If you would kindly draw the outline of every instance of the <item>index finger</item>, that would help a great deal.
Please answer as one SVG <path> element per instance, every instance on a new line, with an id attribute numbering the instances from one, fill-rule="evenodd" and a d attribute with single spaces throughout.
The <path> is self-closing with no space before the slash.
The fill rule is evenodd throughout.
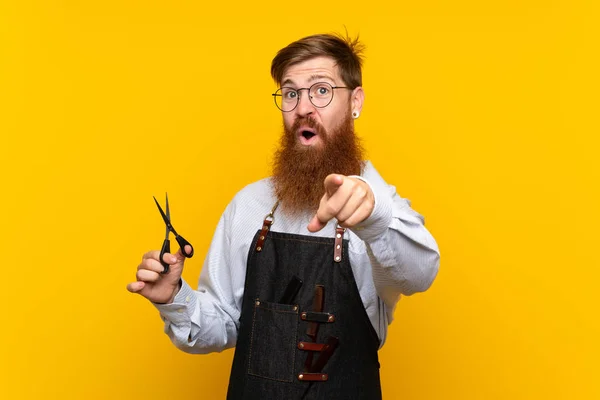
<path id="1" fill-rule="evenodd" d="M 324 185 L 326 193 L 329 197 L 333 196 L 333 195 L 337 190 L 337 189 L 343 185 L 344 181 L 344 177 L 343 175 L 335 174 L 330 174 L 325 178 Z"/>
<path id="2" fill-rule="evenodd" d="M 160 255 L 160 251 L 158 250 L 147 251 L 142 257 L 142 260 L 148 259 L 152 259 L 159 260 Z"/>

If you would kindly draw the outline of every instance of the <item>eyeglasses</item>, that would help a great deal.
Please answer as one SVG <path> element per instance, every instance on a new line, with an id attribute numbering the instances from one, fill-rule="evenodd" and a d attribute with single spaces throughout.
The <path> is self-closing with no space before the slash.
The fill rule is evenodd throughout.
<path id="1" fill-rule="evenodd" d="M 329 105 L 333 99 L 334 89 L 349 89 L 351 88 L 340 86 L 332 86 L 331 84 L 324 82 L 319 82 L 312 85 L 308 88 L 302 88 L 296 89 L 289 87 L 283 87 L 279 89 L 272 95 L 276 105 L 282 112 L 291 112 L 296 108 L 300 100 L 300 92 L 307 89 L 309 101 L 317 108 L 323 108 Z"/>

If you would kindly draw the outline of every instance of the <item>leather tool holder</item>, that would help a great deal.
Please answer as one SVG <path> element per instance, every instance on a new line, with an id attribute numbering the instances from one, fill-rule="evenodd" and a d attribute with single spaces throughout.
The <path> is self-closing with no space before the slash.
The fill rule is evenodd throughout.
<path id="1" fill-rule="evenodd" d="M 322 372 L 323 368 L 329 360 L 337 348 L 339 343 L 339 338 L 332 336 L 330 336 L 325 344 L 319 345 L 321 349 L 319 356 L 316 361 L 309 370 L 298 375 L 298 379 L 302 381 L 312 381 L 310 382 L 319 381 L 328 381 L 328 374 Z"/>
<path id="2" fill-rule="evenodd" d="M 326 343 L 316 343 L 319 326 L 323 323 L 333 323 L 335 320 L 335 316 L 329 313 L 323 312 L 324 300 L 324 287 L 321 285 L 315 285 L 315 293 L 313 301 L 313 311 L 303 311 L 300 318 L 304 321 L 310 321 L 306 333 L 313 342 L 302 341 L 298 343 L 298 349 L 308 352 L 305 364 L 305 372 L 298 374 L 298 379 L 302 381 L 328 381 L 328 374 L 322 373 L 322 369 L 329 359 L 337 347 L 339 341 L 337 337 L 330 336 Z M 319 353 L 316 361 L 313 364 L 313 354 Z"/>
<path id="3" fill-rule="evenodd" d="M 314 294 L 313 303 L 313 312 L 317 313 L 323 311 L 324 301 L 324 286 L 320 285 L 316 285 Z M 319 327 L 319 323 L 315 321 L 310 322 L 306 331 L 307 336 L 311 338 L 313 343 L 316 343 L 317 339 L 317 335 Z M 307 355 L 305 363 L 305 369 L 308 370 L 311 368 L 313 361 L 313 354 L 312 352 Z M 301 315 L 301 320 L 307 320 L 307 312 L 303 312 Z"/>

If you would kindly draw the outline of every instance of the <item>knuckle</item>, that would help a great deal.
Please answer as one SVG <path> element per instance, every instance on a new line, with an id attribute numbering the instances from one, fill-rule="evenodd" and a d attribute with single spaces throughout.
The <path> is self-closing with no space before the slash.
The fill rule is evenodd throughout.
<path id="1" fill-rule="evenodd" d="M 150 269 L 151 261 L 151 259 L 146 259 L 140 264 L 140 268 L 138 269 Z"/>
<path id="2" fill-rule="evenodd" d="M 343 227 L 347 228 L 351 228 L 355 226 L 357 224 L 356 219 L 357 218 L 353 216 L 344 221 L 344 225 Z"/>
<path id="3" fill-rule="evenodd" d="M 337 214 L 339 210 L 334 206 L 330 203 L 329 203 L 325 205 L 325 210 L 324 210 L 327 215 L 335 215 Z"/>
<path id="4" fill-rule="evenodd" d="M 362 199 L 363 198 L 366 196 L 367 192 L 364 187 L 360 185 L 356 185 L 353 189 L 353 193 L 358 197 Z"/>

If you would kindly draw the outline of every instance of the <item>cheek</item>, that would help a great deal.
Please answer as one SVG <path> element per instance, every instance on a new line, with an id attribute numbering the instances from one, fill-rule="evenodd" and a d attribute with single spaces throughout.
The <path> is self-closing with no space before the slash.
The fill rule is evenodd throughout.
<path id="1" fill-rule="evenodd" d="M 291 129 L 291 126 L 292 128 L 294 122 L 293 115 L 290 115 L 290 113 L 286 113 L 288 114 L 283 114 L 283 119 L 284 125 L 287 129 Z"/>
<path id="2" fill-rule="evenodd" d="M 339 123 L 340 119 L 343 114 L 341 110 L 337 110 L 339 111 L 328 113 L 325 115 L 321 115 L 322 126 L 323 125 L 327 132 L 331 132 L 335 130 L 335 129 Z"/>
<path id="3" fill-rule="evenodd" d="M 324 121 L 324 125 L 330 130 L 338 127 L 348 114 L 350 109 L 350 104 L 344 101 L 340 101 L 333 105 L 328 106 L 325 110 L 327 114 L 321 114 Z"/>

